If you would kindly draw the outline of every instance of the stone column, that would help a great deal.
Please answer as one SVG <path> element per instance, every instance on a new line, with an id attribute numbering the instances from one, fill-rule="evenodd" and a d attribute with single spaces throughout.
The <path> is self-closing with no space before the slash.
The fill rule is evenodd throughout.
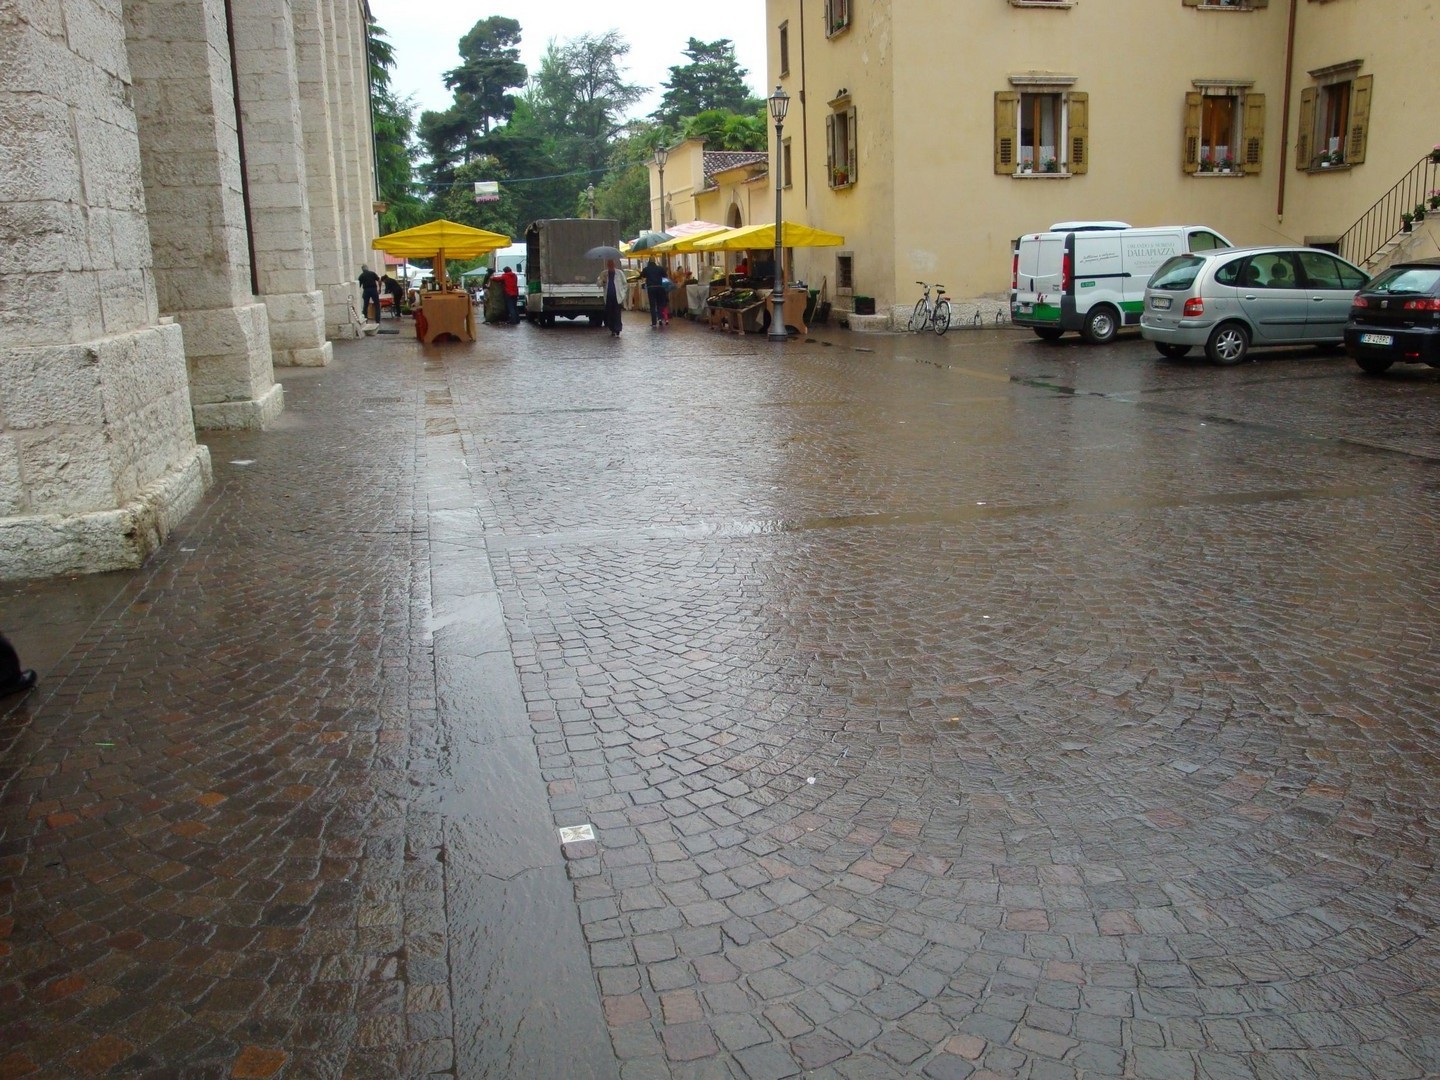
<path id="1" fill-rule="evenodd" d="M 351 280 L 358 275 L 360 264 L 370 262 L 371 254 L 363 246 L 356 224 L 355 187 L 354 171 L 356 162 L 355 133 L 353 123 L 353 77 L 350 35 L 348 29 L 349 0 L 327 0 L 324 8 L 327 21 L 328 58 L 331 116 L 334 146 L 337 154 L 337 202 L 340 216 L 343 259 Z M 357 308 L 359 297 L 357 284 L 355 292 Z"/>
<path id="2" fill-rule="evenodd" d="M 323 15 L 323 0 L 295 0 L 292 7 L 306 165 L 306 182 L 316 282 L 323 296 L 326 337 L 333 339 L 359 336 L 359 322 L 351 317 L 351 307 L 359 313 L 358 266 L 351 267 L 342 242 L 339 191 L 336 167 L 337 158 L 331 114 L 331 74 L 327 21 Z"/>
<path id="3" fill-rule="evenodd" d="M 7 239 L 0 247 L 0 577 L 19 578 L 136 567 L 157 549 L 171 529 L 198 504 L 211 478 L 209 453 L 195 441 L 181 327 L 158 315 L 136 116 L 130 105 L 130 72 L 118 2 L 77 5 L 61 0 L 0 3 L 0 232 Z"/>
<path id="4" fill-rule="evenodd" d="M 333 349 L 326 339 L 323 300 L 315 281 L 293 24 L 289 0 L 249 0 L 231 5 L 250 208 L 249 227 L 256 258 L 256 274 L 268 317 L 272 355 L 276 365 L 323 366 L 329 362 Z"/>
<path id="5" fill-rule="evenodd" d="M 266 307 L 254 300 L 233 79 L 224 0 L 123 0 L 129 56 L 134 76 L 134 93 L 160 311 L 174 314 L 184 331 L 195 425 L 202 428 L 263 428 L 283 410 L 283 389 L 274 382 Z"/>

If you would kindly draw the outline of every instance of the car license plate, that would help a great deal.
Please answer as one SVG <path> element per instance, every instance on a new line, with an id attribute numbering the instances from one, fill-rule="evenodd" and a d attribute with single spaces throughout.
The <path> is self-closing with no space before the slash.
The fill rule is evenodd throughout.
<path id="1" fill-rule="evenodd" d="M 1393 345 L 1393 336 L 1386 334 L 1365 333 L 1360 335 L 1359 339 L 1362 344 L 1382 346 L 1389 346 Z"/>
<path id="2" fill-rule="evenodd" d="M 1033 304 L 1027 303 L 1021 303 L 1019 306 L 1019 313 L 1023 315 L 1033 314 Z"/>
<path id="3" fill-rule="evenodd" d="M 1170 308 L 1172 304 L 1171 298 L 1167 297 L 1152 297 L 1151 302 L 1152 309 L 1165 310 Z"/>

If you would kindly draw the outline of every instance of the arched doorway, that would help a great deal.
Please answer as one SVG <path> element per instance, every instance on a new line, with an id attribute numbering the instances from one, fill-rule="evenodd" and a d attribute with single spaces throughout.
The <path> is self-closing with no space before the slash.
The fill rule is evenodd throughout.
<path id="1" fill-rule="evenodd" d="M 739 205 L 732 203 L 728 211 L 726 219 L 726 223 L 729 228 L 737 228 L 742 226 L 742 217 Z"/>

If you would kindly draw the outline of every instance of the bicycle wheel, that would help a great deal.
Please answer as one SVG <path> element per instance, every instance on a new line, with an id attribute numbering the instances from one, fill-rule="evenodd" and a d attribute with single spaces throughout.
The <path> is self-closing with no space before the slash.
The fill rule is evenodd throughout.
<path id="1" fill-rule="evenodd" d="M 925 300 L 916 301 L 907 329 L 912 332 L 918 332 L 925 327 L 928 317 L 928 313 Z"/>
<path id="2" fill-rule="evenodd" d="M 936 305 L 934 316 L 934 330 L 937 335 L 943 335 L 949 327 L 951 319 L 951 307 L 948 300 L 942 299 Z"/>

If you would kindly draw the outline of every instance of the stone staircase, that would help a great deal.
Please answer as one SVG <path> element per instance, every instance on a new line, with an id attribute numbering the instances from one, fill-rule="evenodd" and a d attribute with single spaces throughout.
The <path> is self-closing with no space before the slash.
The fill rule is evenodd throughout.
<path id="1" fill-rule="evenodd" d="M 1428 214 L 1425 220 L 1415 223 L 1411 232 L 1398 232 L 1376 251 L 1361 267 L 1374 276 L 1393 263 L 1416 259 L 1440 256 L 1440 210 Z"/>

